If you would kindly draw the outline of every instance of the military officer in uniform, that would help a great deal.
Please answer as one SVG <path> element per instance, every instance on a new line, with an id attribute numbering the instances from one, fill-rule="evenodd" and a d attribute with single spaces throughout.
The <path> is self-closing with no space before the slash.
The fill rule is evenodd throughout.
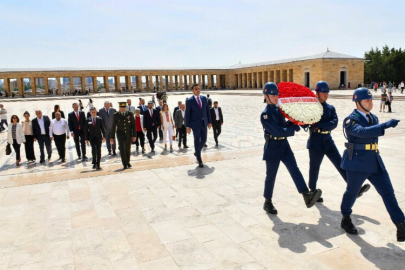
<path id="1" fill-rule="evenodd" d="M 119 111 L 114 114 L 112 125 L 112 133 L 110 141 L 112 145 L 116 136 L 117 136 L 122 163 L 124 167 L 123 169 L 131 168 L 130 159 L 130 154 L 132 142 L 135 142 L 136 138 L 136 129 L 134 120 L 134 116 L 132 112 L 126 110 L 127 105 L 126 102 L 119 102 Z"/>
<path id="2" fill-rule="evenodd" d="M 309 126 L 309 130 L 310 136 L 307 143 L 307 148 L 309 151 L 310 162 L 309 175 L 309 187 L 312 191 L 316 189 L 320 166 L 325 155 L 326 155 L 338 171 L 346 183 L 347 181 L 346 172 L 340 167 L 341 161 L 341 156 L 331 136 L 331 131 L 337 127 L 338 119 L 335 108 L 326 102 L 328 98 L 329 90 L 328 84 L 324 81 L 319 81 L 316 85 L 316 89 L 315 89 L 317 97 L 323 108 L 323 114 L 319 122 Z M 370 184 L 366 184 L 361 187 L 358 197 L 370 189 Z M 322 196 L 317 202 L 323 202 Z"/>
<path id="3" fill-rule="evenodd" d="M 264 135 L 266 142 L 264 148 L 264 153 L 263 158 L 266 162 L 266 175 L 264 192 L 265 202 L 263 207 L 265 211 L 271 214 L 277 214 L 277 211 L 272 202 L 273 191 L 275 183 L 276 177 L 280 162 L 283 162 L 287 168 L 297 188 L 298 192 L 302 194 L 306 205 L 308 208 L 312 207 L 322 194 L 322 190 L 316 189 L 310 192 L 299 169 L 295 158 L 287 139 L 287 137 L 294 136 L 295 132 L 300 130 L 300 127 L 290 122 L 286 122 L 284 117 L 276 106 L 278 101 L 278 88 L 276 84 L 272 82 L 269 82 L 264 85 L 263 93 L 267 103 L 265 110 L 261 114 L 260 118 L 264 131 Z"/>
<path id="4" fill-rule="evenodd" d="M 356 104 L 357 108 L 344 120 L 343 127 L 347 137 L 346 149 L 343 154 L 341 166 L 346 171 L 347 177 L 347 187 L 342 199 L 341 210 L 343 216 L 341 226 L 348 234 L 359 234 L 351 219 L 352 209 L 364 181 L 368 179 L 374 186 L 382 198 L 392 221 L 397 226 L 397 240 L 402 242 L 405 241 L 405 221 L 404 214 L 399 207 L 389 176 L 379 152 L 378 147 L 378 137 L 384 136 L 386 129 L 397 127 L 399 120 L 392 119 L 384 123 L 380 124 L 376 115 L 370 113 L 373 107 L 372 94 L 368 88 L 359 88 L 354 91 L 353 100 Z"/>

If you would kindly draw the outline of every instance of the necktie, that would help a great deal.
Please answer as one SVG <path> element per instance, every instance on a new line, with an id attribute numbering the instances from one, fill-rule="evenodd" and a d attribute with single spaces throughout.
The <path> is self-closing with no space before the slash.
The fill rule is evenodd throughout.
<path id="1" fill-rule="evenodd" d="M 95 118 L 93 118 L 93 126 L 95 129 Z"/>
<path id="2" fill-rule="evenodd" d="M 153 111 L 151 109 L 150 112 L 151 118 L 153 118 Z"/>
<path id="3" fill-rule="evenodd" d="M 372 119 L 370 114 L 368 114 L 366 115 L 368 119 L 369 125 L 372 125 L 373 124 Z"/>
<path id="4" fill-rule="evenodd" d="M 200 108 L 201 109 L 202 109 L 202 105 L 199 97 L 197 97 L 197 101 Z"/>
<path id="5" fill-rule="evenodd" d="M 80 122 L 79 119 L 79 113 L 76 113 L 77 121 Z M 78 127 L 79 131 L 81 129 L 80 124 L 79 122 L 79 129 Z"/>

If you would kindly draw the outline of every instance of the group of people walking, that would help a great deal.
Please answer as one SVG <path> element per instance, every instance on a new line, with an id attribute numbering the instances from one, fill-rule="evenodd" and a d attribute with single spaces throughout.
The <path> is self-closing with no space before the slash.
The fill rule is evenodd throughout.
<path id="1" fill-rule="evenodd" d="M 405 241 L 405 217 L 398 204 L 391 181 L 378 149 L 378 138 L 384 135 L 387 129 L 396 127 L 400 120 L 393 119 L 380 124 L 377 116 L 371 113 L 373 107 L 372 94 L 368 88 L 357 88 L 353 94 L 352 99 L 357 108 L 347 117 L 343 121 L 344 134 L 348 142 L 344 144 L 346 149 L 341 157 L 330 133 L 337 127 L 338 119 L 334 106 L 327 103 L 329 88 L 327 82 L 321 81 L 316 84 L 316 95 L 323 108 L 322 120 L 302 127 L 310 133 L 307 145 L 309 152 L 310 165 L 309 174 L 309 185 L 307 185 L 295 159 L 287 138 L 294 136 L 295 132 L 301 131 L 301 127 L 285 119 L 277 106 L 279 93 L 276 83 L 266 83 L 263 90 L 264 97 L 267 105 L 260 118 L 264 130 L 265 142 L 263 158 L 266 162 L 266 175 L 264 191 L 265 202 L 263 208 L 268 214 L 279 214 L 272 201 L 275 182 L 280 162 L 283 162 L 291 176 L 297 189 L 303 196 L 305 204 L 309 208 L 319 202 L 323 202 L 322 191 L 317 188 L 318 178 L 321 164 L 325 155 L 328 157 L 346 183 L 346 190 L 343 195 L 341 206 L 342 219 L 340 225 L 348 234 L 359 234 L 351 219 L 352 208 L 356 200 L 371 188 L 369 184 L 364 184 L 365 180 L 369 180 L 383 199 L 386 208 L 393 222 L 397 228 L 397 241 Z"/>
<path id="2" fill-rule="evenodd" d="M 132 143 L 136 145 L 136 152 L 141 151 L 143 155 L 146 151 L 145 149 L 146 137 L 152 153 L 155 153 L 155 145 L 158 135 L 164 146 L 164 151 L 174 152 L 173 143 L 178 137 L 178 147 L 188 148 L 187 141 L 187 121 L 192 121 L 187 114 L 186 105 L 179 101 L 172 114 L 167 103 L 163 103 L 163 100 L 159 100 L 159 106 L 154 106 L 154 100 L 150 100 L 146 106 L 145 100 L 140 99 L 140 105 L 135 108 L 130 98 L 125 102 L 120 102 L 118 112 L 113 108 L 111 102 L 105 101 L 103 106 L 98 112 L 89 98 L 89 110 L 86 116 L 82 103 L 77 101 L 72 104 L 72 109 L 65 120 L 65 113 L 61 110 L 59 105 L 55 105 L 51 120 L 39 110 L 35 111 L 35 118 L 31 120 L 29 111 L 24 112 L 24 119 L 20 122 L 18 115 L 12 115 L 7 140 L 13 147 L 16 154 L 16 165 L 19 166 L 21 162 L 20 148 L 24 143 L 27 163 L 35 162 L 34 142 L 38 142 L 40 153 L 40 163 L 44 163 L 46 155 L 49 161 L 52 156 L 52 142 L 54 142 L 59 156 L 58 162 L 66 162 L 66 140 L 73 137 L 78 160 L 88 161 L 86 146 L 91 145 L 93 169 L 100 170 L 101 154 L 102 143 L 105 141 L 109 156 L 117 156 L 117 141 L 124 170 L 131 167 L 130 160 Z M 214 138 L 218 147 L 218 138 L 223 120 L 222 112 L 216 101 L 211 113 L 215 116 L 215 125 L 219 126 L 214 133 Z M 7 112 L 0 103 L 0 112 L 1 126 L 4 130 L 3 125 L 7 125 Z M 206 145 L 206 137 L 203 145 Z"/>

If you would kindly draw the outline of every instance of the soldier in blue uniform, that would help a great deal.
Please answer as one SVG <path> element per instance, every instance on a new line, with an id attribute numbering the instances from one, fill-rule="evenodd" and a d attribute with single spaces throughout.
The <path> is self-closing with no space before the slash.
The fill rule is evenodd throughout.
<path id="1" fill-rule="evenodd" d="M 276 84 L 271 82 L 269 82 L 264 85 L 263 93 L 267 103 L 265 110 L 261 114 L 260 118 L 264 131 L 265 142 L 263 160 L 266 160 L 266 175 L 264 192 L 265 202 L 263 207 L 265 211 L 271 214 L 277 214 L 277 211 L 272 202 L 273 191 L 277 173 L 281 161 L 287 168 L 297 188 L 298 192 L 302 194 L 306 205 L 309 208 L 313 206 L 317 200 L 321 197 L 322 191 L 318 189 L 311 191 L 309 191 L 302 174 L 299 169 L 295 158 L 287 139 L 287 137 L 294 136 L 295 132 L 300 130 L 299 126 L 295 125 L 291 122 L 286 122 L 284 117 L 277 107 L 276 105 L 278 101 L 278 88 Z"/>
<path id="2" fill-rule="evenodd" d="M 393 128 L 397 126 L 399 120 L 392 119 L 384 123 L 380 124 L 376 115 L 369 113 L 373 107 L 372 96 L 371 92 L 366 88 L 357 88 L 353 95 L 353 100 L 356 104 L 357 108 L 344 121 L 343 126 L 347 136 L 348 143 L 345 144 L 346 149 L 343 154 L 341 166 L 346 171 L 347 177 L 347 187 L 342 199 L 341 210 L 343 216 L 341 226 L 348 234 L 357 234 L 358 232 L 356 228 L 353 224 L 350 217 L 352 209 L 362 184 L 367 178 L 373 184 L 377 191 L 383 199 L 385 206 L 393 222 L 397 228 L 397 241 L 405 241 L 405 219 L 396 199 L 391 181 L 378 149 L 378 137 L 383 136 L 387 128 Z"/>
<path id="3" fill-rule="evenodd" d="M 321 164 L 325 154 L 338 171 L 346 183 L 347 181 L 346 172 L 340 167 L 341 161 L 341 156 L 331 136 L 331 131 L 337 127 L 338 119 L 335 108 L 326 102 L 328 98 L 329 90 L 328 84 L 324 81 L 319 81 L 316 85 L 316 89 L 315 89 L 317 97 L 323 108 L 323 114 L 319 122 L 309 126 L 309 130 L 310 136 L 307 143 L 307 148 L 309 151 L 310 162 L 309 175 L 309 188 L 314 191 L 316 188 Z M 361 187 L 358 197 L 370 189 L 370 184 L 366 184 Z M 323 202 L 322 196 L 317 202 Z"/>

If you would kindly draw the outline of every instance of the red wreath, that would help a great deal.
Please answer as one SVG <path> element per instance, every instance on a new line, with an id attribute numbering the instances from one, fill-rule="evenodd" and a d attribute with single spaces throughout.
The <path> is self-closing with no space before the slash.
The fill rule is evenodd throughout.
<path id="1" fill-rule="evenodd" d="M 301 85 L 291 82 L 281 82 L 277 84 L 279 92 L 279 98 L 296 97 L 316 97 L 316 95 L 309 89 Z M 298 125 L 306 125 L 306 123 L 301 122 L 294 119 L 289 116 L 280 108 L 279 107 L 280 112 L 289 120 L 295 124 Z"/>

